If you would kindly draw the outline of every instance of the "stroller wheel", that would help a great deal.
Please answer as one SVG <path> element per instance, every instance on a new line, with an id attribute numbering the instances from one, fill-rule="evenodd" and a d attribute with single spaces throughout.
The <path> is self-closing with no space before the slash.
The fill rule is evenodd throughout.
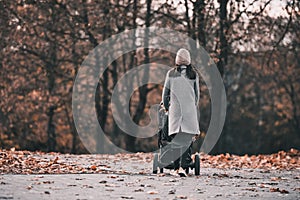
<path id="1" fill-rule="evenodd" d="M 198 154 L 196 154 L 195 157 L 195 174 L 196 176 L 200 175 L 200 158 Z"/>
<path id="2" fill-rule="evenodd" d="M 153 173 L 156 174 L 157 174 L 158 170 L 158 154 L 156 153 L 154 154 L 153 167 Z"/>

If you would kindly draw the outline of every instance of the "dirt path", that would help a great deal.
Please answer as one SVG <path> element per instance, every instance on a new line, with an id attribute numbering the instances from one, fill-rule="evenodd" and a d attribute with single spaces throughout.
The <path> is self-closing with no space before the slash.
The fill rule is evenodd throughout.
<path id="1" fill-rule="evenodd" d="M 20 161 L 21 164 L 10 162 L 11 171 L 2 171 L 0 178 L 0 200 L 3 199 L 242 199 L 300 199 L 300 168 L 284 170 L 272 169 L 227 168 L 221 169 L 211 167 L 207 167 L 204 161 L 202 161 L 201 175 L 197 177 L 192 174 L 184 179 L 170 174 L 170 170 L 165 170 L 165 174 L 152 175 L 152 156 L 149 154 L 115 155 L 83 155 L 51 154 L 36 154 L 30 154 Z M 0 168 L 5 170 L 5 161 Z M 31 161 L 36 163 L 31 165 Z M 29 161 L 26 165 L 25 161 Z"/>
<path id="2" fill-rule="evenodd" d="M 270 171 L 266 172 L 261 170 L 226 170 L 203 168 L 200 177 L 191 176 L 184 178 L 176 177 L 167 173 L 158 175 L 146 174 L 134 174 L 130 175 L 114 174 L 73 174 L 51 175 L 2 175 L 0 178 L 0 199 L 242 199 L 300 199 L 299 177 L 299 171 L 282 172 Z"/>

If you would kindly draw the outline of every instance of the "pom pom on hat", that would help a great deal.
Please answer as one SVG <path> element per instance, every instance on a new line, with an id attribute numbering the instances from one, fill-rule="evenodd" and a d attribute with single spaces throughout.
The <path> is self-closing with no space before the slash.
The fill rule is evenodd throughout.
<path id="1" fill-rule="evenodd" d="M 178 50 L 177 53 L 175 60 L 175 64 L 178 65 L 190 65 L 191 63 L 191 59 L 189 51 L 186 49 L 182 48 Z"/>

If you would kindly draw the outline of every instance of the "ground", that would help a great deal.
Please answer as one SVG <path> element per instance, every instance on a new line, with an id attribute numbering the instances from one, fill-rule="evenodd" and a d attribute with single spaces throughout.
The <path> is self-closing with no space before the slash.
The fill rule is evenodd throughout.
<path id="1" fill-rule="evenodd" d="M 276 154 L 255 156 L 244 156 L 224 155 L 212 156 L 201 154 L 201 169 L 200 176 L 195 176 L 191 170 L 189 177 L 178 177 L 171 174 L 169 170 L 165 170 L 163 174 L 152 174 L 152 154 L 141 153 L 133 154 L 99 155 L 73 155 L 67 154 L 4 150 L 0 150 L 0 199 L 242 199 L 300 199 L 300 166 L 299 151 L 293 149 L 288 152 L 280 152 Z"/>

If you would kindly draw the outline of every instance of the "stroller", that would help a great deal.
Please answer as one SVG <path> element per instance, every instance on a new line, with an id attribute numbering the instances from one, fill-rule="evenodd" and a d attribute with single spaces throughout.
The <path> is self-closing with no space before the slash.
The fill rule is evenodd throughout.
<path id="1" fill-rule="evenodd" d="M 164 108 L 163 103 L 161 103 L 158 110 L 158 141 L 159 153 L 154 153 L 153 168 L 153 173 L 156 174 L 158 173 L 158 168 L 162 174 L 164 169 L 171 169 L 176 170 L 182 167 L 188 175 L 190 168 L 194 170 L 195 175 L 200 175 L 200 158 L 198 154 L 195 154 L 194 161 L 190 159 L 189 161 L 183 159 L 187 154 L 189 158 L 192 152 L 192 148 L 193 140 L 189 147 L 183 148 L 178 146 L 174 140 L 174 136 L 169 136 L 168 131 L 168 114 Z"/>

